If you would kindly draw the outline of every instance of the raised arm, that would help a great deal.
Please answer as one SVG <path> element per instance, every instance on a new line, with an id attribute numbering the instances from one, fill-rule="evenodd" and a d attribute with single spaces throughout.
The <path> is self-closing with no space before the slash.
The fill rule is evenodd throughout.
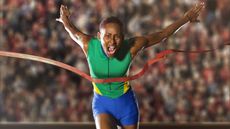
<path id="1" fill-rule="evenodd" d="M 158 32 L 144 36 L 139 37 L 135 37 L 132 39 L 130 40 L 134 42 L 132 47 L 131 48 L 131 52 L 133 55 L 134 57 L 142 48 L 146 48 L 154 45 L 161 42 L 162 40 L 167 38 L 173 34 L 175 32 L 182 26 L 186 23 L 190 21 L 191 22 L 196 22 L 199 20 L 197 19 L 201 11 L 204 6 L 204 3 L 202 2 L 198 4 L 197 4 L 188 11 L 186 12 L 184 16 L 173 23 L 167 27 Z"/>
<path id="2" fill-rule="evenodd" d="M 77 43 L 78 43 L 83 50 L 85 54 L 87 54 L 88 48 L 88 43 L 91 37 L 88 35 L 83 33 L 75 27 L 71 21 L 70 20 L 70 13 L 67 7 L 63 5 L 61 5 L 60 10 L 60 17 L 61 18 L 55 19 L 60 22 L 64 25 L 65 29 L 69 34 L 72 39 Z"/>

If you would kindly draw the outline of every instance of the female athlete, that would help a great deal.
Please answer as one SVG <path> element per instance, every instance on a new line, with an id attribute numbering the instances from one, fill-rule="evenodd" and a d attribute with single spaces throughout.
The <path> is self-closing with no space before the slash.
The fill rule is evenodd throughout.
<path id="1" fill-rule="evenodd" d="M 197 22 L 197 19 L 201 11 L 204 6 L 204 2 L 200 2 L 186 12 L 184 16 L 173 23 L 167 27 L 158 32 L 143 36 L 135 37 L 129 39 L 125 39 L 123 31 L 123 24 L 118 18 L 114 17 L 110 17 L 103 20 L 100 24 L 99 31 L 96 37 L 91 36 L 83 33 L 79 30 L 71 23 L 70 18 L 70 13 L 67 7 L 61 4 L 60 11 L 60 17 L 56 20 L 63 24 L 66 30 L 74 41 L 79 44 L 86 56 L 90 70 L 90 74 L 92 78 L 101 79 L 113 78 L 118 77 L 124 77 L 128 75 L 129 68 L 133 59 L 141 50 L 154 45 L 161 42 L 163 39 L 167 38 L 171 35 L 183 25 L 188 22 Z M 94 96 L 92 104 L 92 108 L 95 121 L 97 129 L 111 129 L 119 127 L 123 129 L 136 129 L 139 127 L 138 123 L 139 119 L 139 115 L 138 106 L 136 99 L 129 82 L 96 83 L 92 82 L 94 89 Z"/>

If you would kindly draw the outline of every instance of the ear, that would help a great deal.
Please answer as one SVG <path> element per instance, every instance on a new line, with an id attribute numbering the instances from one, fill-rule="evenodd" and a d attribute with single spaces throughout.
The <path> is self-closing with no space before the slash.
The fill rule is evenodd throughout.
<path id="1" fill-rule="evenodd" d="M 101 33 L 100 32 L 97 32 L 97 37 L 100 41 L 101 39 L 100 40 Z"/>

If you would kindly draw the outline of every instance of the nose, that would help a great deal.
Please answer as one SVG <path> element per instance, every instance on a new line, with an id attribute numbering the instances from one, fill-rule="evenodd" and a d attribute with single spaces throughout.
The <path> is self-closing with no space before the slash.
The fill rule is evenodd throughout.
<path id="1" fill-rule="evenodd" d="M 116 43 L 115 36 L 113 36 L 110 41 L 111 44 L 115 44 Z"/>

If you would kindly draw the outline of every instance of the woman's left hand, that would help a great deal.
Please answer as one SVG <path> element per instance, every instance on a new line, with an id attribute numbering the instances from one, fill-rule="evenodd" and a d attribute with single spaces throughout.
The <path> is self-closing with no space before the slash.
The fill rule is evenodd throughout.
<path id="1" fill-rule="evenodd" d="M 201 11 L 205 6 L 204 2 L 201 2 L 197 4 L 188 11 L 185 13 L 184 17 L 188 19 L 188 21 L 193 22 L 199 22 L 198 17 L 200 15 Z"/>

